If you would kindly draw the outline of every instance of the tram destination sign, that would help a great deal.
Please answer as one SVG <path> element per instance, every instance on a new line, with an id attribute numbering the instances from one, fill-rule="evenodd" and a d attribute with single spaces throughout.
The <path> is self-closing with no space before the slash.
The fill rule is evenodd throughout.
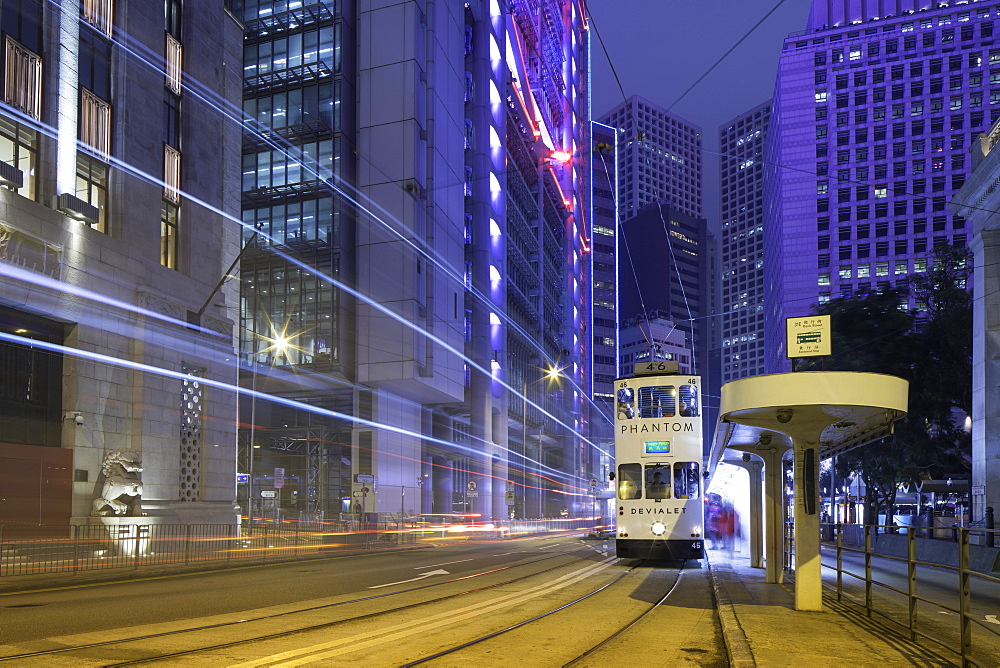
<path id="1" fill-rule="evenodd" d="M 671 441 L 667 440 L 668 441 L 650 441 L 644 443 L 644 450 L 645 454 L 670 454 L 671 450 Z"/>
<path id="2" fill-rule="evenodd" d="M 831 344 L 832 332 L 830 315 L 815 315 L 811 316 L 786 318 L 786 349 L 788 358 L 795 358 L 817 356 L 827 356 L 831 354 Z"/>

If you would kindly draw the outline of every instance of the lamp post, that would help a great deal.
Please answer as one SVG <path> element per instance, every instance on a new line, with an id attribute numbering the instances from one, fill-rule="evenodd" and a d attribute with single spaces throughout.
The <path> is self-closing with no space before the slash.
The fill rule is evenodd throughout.
<path id="1" fill-rule="evenodd" d="M 254 465 L 255 449 L 259 448 L 255 438 L 257 427 L 256 414 L 257 392 L 258 357 L 262 353 L 274 352 L 274 360 L 275 364 L 282 354 L 286 354 L 287 349 L 290 344 L 290 340 L 283 332 L 270 338 L 253 333 L 254 350 L 251 356 L 251 391 L 250 428 L 248 462 L 249 469 L 247 486 L 248 492 L 248 522 L 252 527 L 254 520 L 253 508 L 254 504 Z M 259 339 L 264 339 L 269 345 L 262 350 L 257 350 Z M 273 368 L 274 364 L 269 362 L 268 366 Z"/>
<path id="2" fill-rule="evenodd" d="M 558 382 L 562 377 L 562 367 L 550 365 L 544 371 L 543 375 L 529 383 L 526 377 L 522 382 L 522 441 L 525 451 L 525 459 L 527 459 L 528 451 L 527 428 L 527 393 L 529 386 L 537 382 L 546 381 L 546 386 L 552 381 Z M 535 511 L 538 519 L 542 518 L 544 503 L 543 494 L 540 486 L 536 486 L 536 494 L 538 501 Z M 538 428 L 537 451 L 536 464 L 540 466 L 542 462 L 542 436 L 544 424 L 540 424 Z M 538 358 L 530 358 L 529 363 L 532 367 L 537 368 Z M 526 497 L 522 512 L 527 515 L 528 506 Z"/>

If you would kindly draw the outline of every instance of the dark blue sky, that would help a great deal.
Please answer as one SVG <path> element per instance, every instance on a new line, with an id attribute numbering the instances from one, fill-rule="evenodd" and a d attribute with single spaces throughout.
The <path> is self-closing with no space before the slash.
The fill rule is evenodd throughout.
<path id="1" fill-rule="evenodd" d="M 667 108 L 748 30 L 777 4 L 778 0 L 588 0 L 587 5 L 627 96 L 637 94 Z M 785 0 L 782 5 L 707 77 L 670 111 L 702 127 L 705 149 L 717 150 L 718 127 L 735 116 L 769 99 L 772 93 L 778 57 L 784 37 L 805 27 L 810 4 L 809 0 Z M 597 118 L 624 99 L 599 44 L 595 39 L 591 54 L 593 70 L 592 91 L 593 113 Z M 705 212 L 715 230 L 718 223 L 717 191 L 718 161 L 710 150 L 705 157 Z"/>

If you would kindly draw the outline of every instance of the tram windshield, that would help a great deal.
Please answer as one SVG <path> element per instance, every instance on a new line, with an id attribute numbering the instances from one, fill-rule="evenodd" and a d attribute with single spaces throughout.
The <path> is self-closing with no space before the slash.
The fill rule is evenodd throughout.
<path id="1" fill-rule="evenodd" d="M 653 499 L 666 499 L 670 497 L 670 485 L 671 473 L 669 464 L 654 464 L 645 466 L 646 498 Z"/>
<path id="2" fill-rule="evenodd" d="M 649 386 L 638 388 L 638 395 L 639 417 L 644 418 L 652 418 L 673 417 L 675 413 L 675 403 L 676 391 L 674 386 Z"/>
<path id="3" fill-rule="evenodd" d="M 683 384 L 678 386 L 669 385 L 643 386 L 636 389 L 630 388 L 619 388 L 616 393 L 616 419 L 620 420 L 682 417 L 698 417 L 700 411 L 697 384 Z"/>
<path id="4" fill-rule="evenodd" d="M 700 495 L 700 486 L 699 465 L 695 462 L 679 462 L 674 464 L 674 490 L 675 498 L 682 499 L 698 498 Z"/>
<path id="5" fill-rule="evenodd" d="M 618 498 L 625 500 L 637 499 L 641 497 L 642 489 L 642 473 L 640 464 L 621 464 L 618 468 Z"/>

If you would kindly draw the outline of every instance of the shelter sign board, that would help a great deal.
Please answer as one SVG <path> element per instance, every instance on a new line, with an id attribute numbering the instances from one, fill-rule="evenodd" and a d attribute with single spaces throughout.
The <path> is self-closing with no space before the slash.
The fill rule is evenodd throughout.
<path id="1" fill-rule="evenodd" d="M 816 315 L 803 317 L 786 318 L 786 349 L 788 358 L 795 358 L 815 356 L 827 356 L 831 354 L 831 344 L 832 332 L 830 315 Z"/>

